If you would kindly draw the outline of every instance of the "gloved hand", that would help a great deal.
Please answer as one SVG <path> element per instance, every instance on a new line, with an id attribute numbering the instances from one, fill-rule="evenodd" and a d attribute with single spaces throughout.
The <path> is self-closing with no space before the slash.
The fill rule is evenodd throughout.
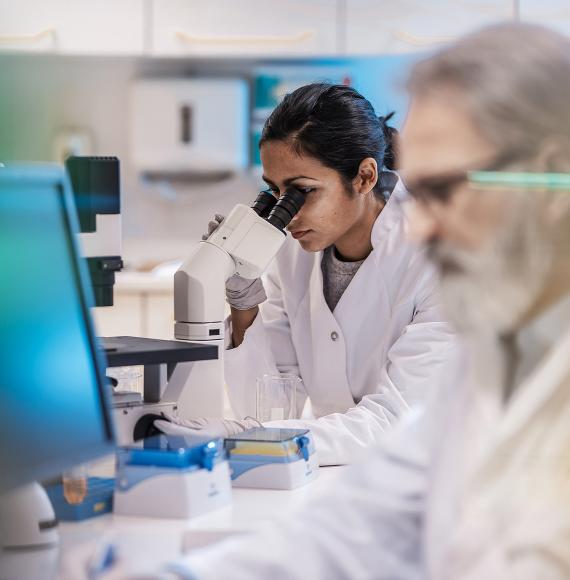
<path id="1" fill-rule="evenodd" d="M 258 278 L 253 280 L 243 278 L 236 273 L 226 281 L 226 298 L 231 307 L 237 310 L 248 310 L 262 303 L 267 299 L 261 279 Z M 214 219 L 208 223 L 208 233 L 202 236 L 202 240 L 207 240 L 212 233 L 218 228 L 225 218 L 222 214 L 215 214 Z"/>
<path id="2" fill-rule="evenodd" d="M 186 420 L 173 415 L 162 413 L 164 420 L 156 419 L 153 424 L 156 428 L 166 435 L 179 436 L 189 435 L 189 434 L 215 438 L 226 438 L 252 428 L 263 426 L 258 420 L 251 417 L 247 417 L 243 420 L 225 419 L 209 419 L 203 418 Z"/>

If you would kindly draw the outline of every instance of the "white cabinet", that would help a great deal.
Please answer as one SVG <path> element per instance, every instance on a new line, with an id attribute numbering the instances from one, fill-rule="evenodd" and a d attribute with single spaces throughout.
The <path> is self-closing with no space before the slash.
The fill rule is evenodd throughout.
<path id="1" fill-rule="evenodd" d="M 152 0 L 152 54 L 159 56 L 218 56 L 231 57 L 258 56 L 262 57 L 337 55 L 337 0 L 206 0 Z"/>
<path id="2" fill-rule="evenodd" d="M 0 0 L 0 50 L 5 51 L 48 52 L 79 54 L 142 54 L 144 33 L 143 18 L 143 0 Z"/>
<path id="3" fill-rule="evenodd" d="M 570 0 L 520 0 L 520 19 L 523 21 L 544 25 L 570 36 Z"/>
<path id="4" fill-rule="evenodd" d="M 163 294 L 149 294 L 146 306 L 146 332 L 149 337 L 172 340 L 174 340 L 174 301 L 173 290 Z"/>
<path id="5" fill-rule="evenodd" d="M 122 272 L 117 275 L 114 290 L 114 305 L 110 307 L 95 308 L 94 315 L 98 335 L 105 336 L 113 336 L 128 335 L 162 339 L 173 339 L 174 333 L 174 312 L 173 279 L 158 277 L 148 273 L 128 272 Z"/>
<path id="6" fill-rule="evenodd" d="M 146 319 L 146 298 L 141 292 L 118 292 L 115 288 L 114 295 L 114 305 L 111 307 L 103 307 L 92 309 L 96 330 L 97 336 L 148 336 L 146 330 L 148 326 Z"/>
<path id="7" fill-rule="evenodd" d="M 346 55 L 382 54 L 424 51 L 438 47 L 480 27 L 499 21 L 511 20 L 513 16 L 513 0 L 346 0 Z"/>

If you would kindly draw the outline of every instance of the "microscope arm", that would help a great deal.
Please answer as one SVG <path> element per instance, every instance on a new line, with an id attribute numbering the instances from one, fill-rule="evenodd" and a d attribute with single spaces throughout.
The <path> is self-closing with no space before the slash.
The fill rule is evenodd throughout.
<path id="1" fill-rule="evenodd" d="M 183 340 L 218 340 L 224 337 L 225 283 L 234 273 L 250 280 L 259 277 L 267 267 L 285 241 L 285 233 L 258 215 L 251 207 L 239 204 L 235 207 L 230 214 L 207 240 L 200 243 L 176 273 L 174 279 L 175 325 L 175 338 Z"/>

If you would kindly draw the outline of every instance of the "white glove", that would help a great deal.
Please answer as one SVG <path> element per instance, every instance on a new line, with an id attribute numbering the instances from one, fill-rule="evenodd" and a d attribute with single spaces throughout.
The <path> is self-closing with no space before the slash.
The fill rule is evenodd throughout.
<path id="1" fill-rule="evenodd" d="M 226 438 L 252 428 L 259 427 L 263 425 L 256 419 L 249 417 L 242 420 L 226 419 L 208 419 L 204 418 L 184 420 L 174 415 L 163 414 L 166 419 L 162 420 L 158 419 L 153 422 L 154 426 L 166 435 L 177 436 L 182 436 L 191 434 L 214 438 Z"/>
<path id="2" fill-rule="evenodd" d="M 257 278 L 253 280 L 243 278 L 236 273 L 226 281 L 226 297 L 228 302 L 234 309 L 241 310 L 248 310 L 262 303 L 267 299 L 261 279 Z M 210 236 L 219 226 L 225 218 L 222 214 L 215 214 L 214 219 L 208 223 L 208 233 L 202 236 L 202 240 L 207 240 Z"/>

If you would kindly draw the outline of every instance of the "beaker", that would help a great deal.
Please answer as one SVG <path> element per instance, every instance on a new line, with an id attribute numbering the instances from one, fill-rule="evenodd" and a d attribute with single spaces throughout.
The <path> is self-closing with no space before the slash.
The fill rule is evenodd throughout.
<path id="1" fill-rule="evenodd" d="M 280 374 L 266 374 L 257 378 L 256 385 L 256 418 L 261 422 L 296 418 L 296 394 L 301 385 L 302 381 L 300 377 L 293 374 L 284 373 Z"/>

